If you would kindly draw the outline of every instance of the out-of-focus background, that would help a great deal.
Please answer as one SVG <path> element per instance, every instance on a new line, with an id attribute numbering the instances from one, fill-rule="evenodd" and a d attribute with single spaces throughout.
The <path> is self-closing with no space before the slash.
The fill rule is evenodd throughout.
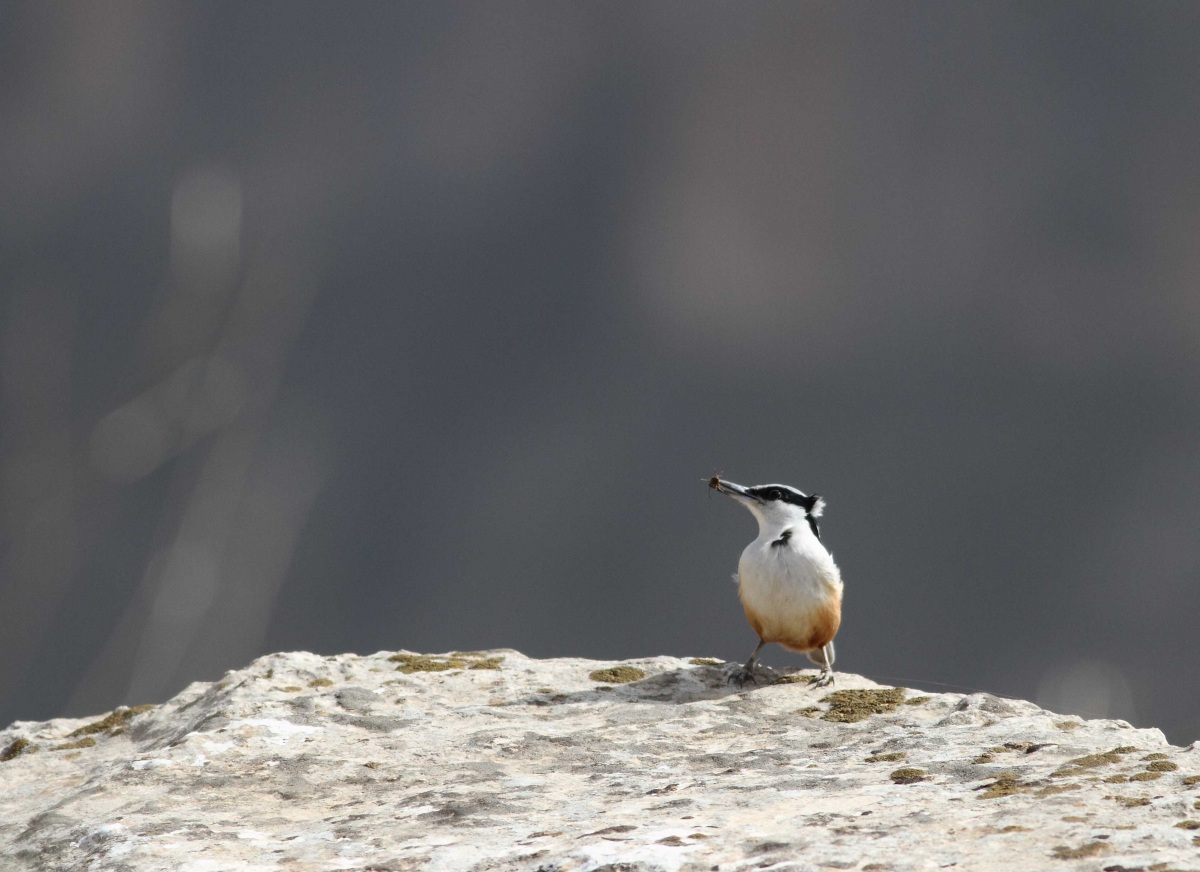
<path id="1" fill-rule="evenodd" d="M 934 690 L 966 687 L 1031 698 L 1054 709 L 1160 726 L 1178 744 L 1200 737 L 1195 675 L 1200 615 L 1200 9 L 1195 3 L 1054 3 L 34 3 L 0 6 L 0 724 L 159 700 L 271 650 L 359 651 L 518 648 L 531 655 L 619 658 L 667 653 L 743 660 L 754 646 L 729 577 L 756 528 L 748 512 L 704 488 L 714 470 L 744 484 L 781 481 L 828 498 L 824 534 L 847 579 L 838 668 Z M 773 647 L 764 661 L 786 667 L 803 660 Z"/>

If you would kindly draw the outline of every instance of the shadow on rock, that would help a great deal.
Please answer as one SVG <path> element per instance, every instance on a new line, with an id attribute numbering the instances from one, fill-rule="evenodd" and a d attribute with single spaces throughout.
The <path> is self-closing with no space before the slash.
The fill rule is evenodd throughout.
<path id="1" fill-rule="evenodd" d="M 815 670 L 776 670 L 761 665 L 756 671 L 757 684 L 748 683 L 741 687 L 729 679 L 740 668 L 740 664 L 715 661 L 705 661 L 692 666 L 669 670 L 648 675 L 640 668 L 624 665 L 593 671 L 589 677 L 598 684 L 593 688 L 581 691 L 537 693 L 515 701 L 514 705 L 557 705 L 596 702 L 606 699 L 619 699 L 626 702 L 681 704 L 740 695 L 782 684 L 808 685 Z"/>

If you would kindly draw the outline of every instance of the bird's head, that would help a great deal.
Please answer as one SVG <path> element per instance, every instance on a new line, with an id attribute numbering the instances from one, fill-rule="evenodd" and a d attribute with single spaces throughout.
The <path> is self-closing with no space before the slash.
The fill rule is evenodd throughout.
<path id="1" fill-rule="evenodd" d="M 709 486 L 719 492 L 731 497 L 744 506 L 754 515 L 763 531 L 773 531 L 795 524 L 808 524 L 815 535 L 819 536 L 816 519 L 822 515 L 825 503 L 822 497 L 816 494 L 808 495 L 790 486 L 781 484 L 766 484 L 747 487 L 713 476 L 709 481 Z"/>

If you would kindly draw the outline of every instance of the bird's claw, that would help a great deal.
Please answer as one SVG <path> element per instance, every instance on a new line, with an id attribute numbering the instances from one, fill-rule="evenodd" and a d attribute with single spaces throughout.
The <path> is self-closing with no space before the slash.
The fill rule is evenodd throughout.
<path id="1" fill-rule="evenodd" d="M 739 688 L 743 688 L 747 682 L 753 683 L 757 686 L 758 683 L 752 668 L 743 667 L 731 673 L 728 679 L 728 683 L 732 684 L 736 684 Z"/>
<path id="2" fill-rule="evenodd" d="M 818 675 L 810 677 L 810 684 L 815 687 L 824 687 L 834 685 L 834 673 L 830 670 L 822 670 Z"/>

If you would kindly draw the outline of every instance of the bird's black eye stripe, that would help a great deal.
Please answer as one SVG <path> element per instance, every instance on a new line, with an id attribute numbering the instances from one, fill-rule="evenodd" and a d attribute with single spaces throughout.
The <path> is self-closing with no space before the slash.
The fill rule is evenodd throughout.
<path id="1" fill-rule="evenodd" d="M 780 501 L 810 509 L 812 504 L 812 498 L 790 489 L 773 486 L 758 486 L 749 488 L 749 492 L 762 499 L 769 501 Z"/>

